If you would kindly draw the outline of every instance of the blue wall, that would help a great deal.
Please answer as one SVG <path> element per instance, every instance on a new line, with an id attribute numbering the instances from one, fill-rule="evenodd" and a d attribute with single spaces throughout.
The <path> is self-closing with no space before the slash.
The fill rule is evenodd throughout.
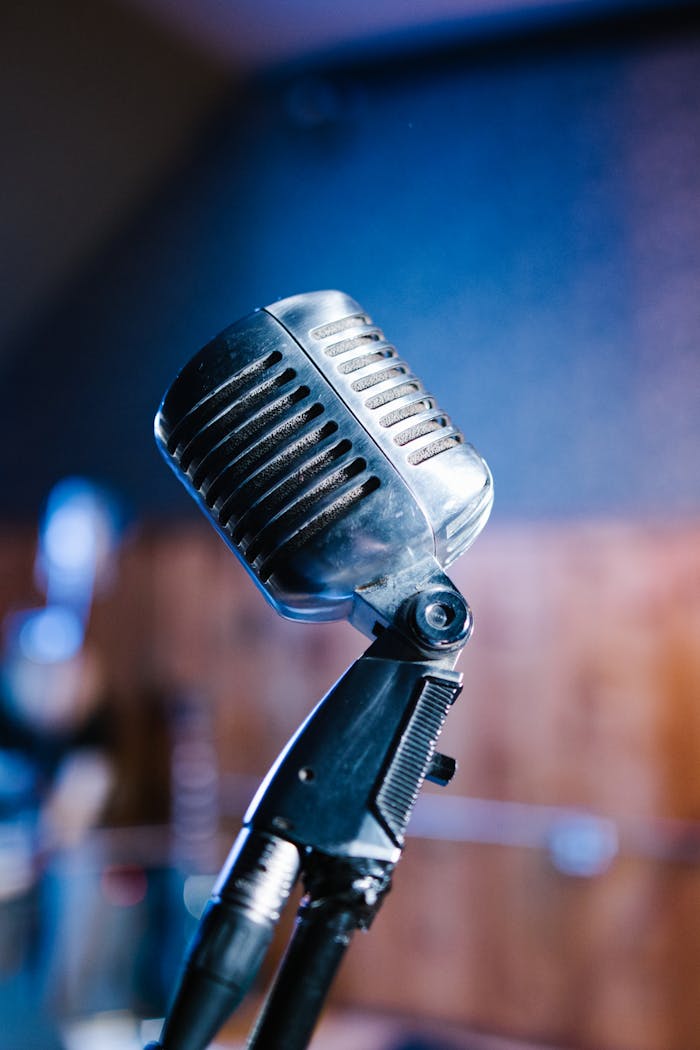
<path id="1" fill-rule="evenodd" d="M 190 513 L 189 500 L 156 456 L 151 421 L 163 390 L 181 364 L 225 324 L 274 298 L 322 287 L 340 287 L 359 299 L 490 463 L 495 474 L 497 517 L 632 515 L 652 518 L 698 513 L 700 496 L 700 45 L 697 34 L 501 48 L 402 61 L 291 72 L 254 87 L 224 114 L 198 154 L 47 317 L 28 334 L 3 372 L 0 435 L 5 454 L 2 516 L 33 515 L 50 484 L 63 473 L 86 472 L 115 486 L 140 513 Z"/>

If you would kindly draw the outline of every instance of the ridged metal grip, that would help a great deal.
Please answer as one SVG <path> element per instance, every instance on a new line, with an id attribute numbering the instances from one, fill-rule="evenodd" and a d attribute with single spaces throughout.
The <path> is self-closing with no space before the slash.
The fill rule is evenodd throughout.
<path id="1" fill-rule="evenodd" d="M 439 678 L 426 677 L 414 708 L 391 759 L 376 797 L 376 809 L 397 842 L 402 845 L 412 810 L 431 764 L 437 740 L 444 724 L 449 709 L 459 693 L 461 686 L 452 681 Z"/>
<path id="2" fill-rule="evenodd" d="M 271 835 L 244 829 L 239 835 L 220 874 L 213 891 L 213 900 L 221 899 L 226 905 L 261 921 L 277 922 L 298 875 L 300 864 L 299 852 L 295 844 Z"/>
<path id="3" fill-rule="evenodd" d="M 204 912 L 188 952 L 178 986 L 161 1033 L 162 1050 L 203 1050 L 248 991 L 258 972 L 269 946 L 281 909 L 286 901 L 296 878 L 300 864 L 299 852 L 295 846 L 271 835 L 246 829 L 240 833 Z"/>

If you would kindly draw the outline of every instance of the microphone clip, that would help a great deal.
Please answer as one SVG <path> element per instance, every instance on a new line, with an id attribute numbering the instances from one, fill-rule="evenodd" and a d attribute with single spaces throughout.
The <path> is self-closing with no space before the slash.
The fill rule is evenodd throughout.
<path id="1" fill-rule="evenodd" d="M 202 1050 L 240 1001 L 254 979 L 271 940 L 273 929 L 299 873 L 306 889 L 292 939 L 248 1046 L 250 1050 L 305 1049 L 332 979 L 355 930 L 368 928 L 390 888 L 393 870 L 400 857 L 410 816 L 425 779 L 445 786 L 456 771 L 456 762 L 435 749 L 447 713 L 461 691 L 462 677 L 453 667 L 472 630 L 472 615 L 465 600 L 443 573 L 402 602 L 391 626 L 379 628 L 377 638 L 322 699 L 286 745 L 257 792 L 244 819 L 244 826 L 218 881 L 193 944 L 161 1038 L 163 1050 Z"/>
<path id="2" fill-rule="evenodd" d="M 437 740 L 450 708 L 461 690 L 462 675 L 452 669 L 457 655 L 454 646 L 429 657 L 409 643 L 405 634 L 388 627 L 320 702 L 286 746 L 261 785 L 243 821 L 255 830 L 280 835 L 304 850 L 336 857 L 361 857 L 396 862 L 403 847 L 406 827 L 422 783 L 434 771 Z M 413 610 L 427 619 L 435 601 L 413 603 Z"/>

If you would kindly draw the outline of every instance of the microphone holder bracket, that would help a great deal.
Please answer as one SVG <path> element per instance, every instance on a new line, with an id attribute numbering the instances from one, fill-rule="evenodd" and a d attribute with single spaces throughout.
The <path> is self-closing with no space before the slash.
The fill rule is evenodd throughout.
<path id="1" fill-rule="evenodd" d="M 248 827 L 292 841 L 302 850 L 335 857 L 357 857 L 396 862 L 404 843 L 404 835 L 416 798 L 425 779 L 437 771 L 436 782 L 445 783 L 446 762 L 436 753 L 436 743 L 449 709 L 461 690 L 461 675 L 452 668 L 472 628 L 471 610 L 457 590 L 439 586 L 417 593 L 402 606 L 399 621 L 402 631 L 388 627 L 324 697 L 287 744 L 260 787 L 243 821 Z M 408 641 L 412 631 L 416 643 Z"/>
<path id="2" fill-rule="evenodd" d="M 276 976 L 247 1044 L 248 1050 L 303 1050 L 307 1047 L 326 996 L 356 929 L 368 930 L 390 888 L 394 865 L 355 858 L 350 860 L 310 855 L 304 873 L 305 894 L 299 907 L 294 932 Z"/>
<path id="3" fill-rule="evenodd" d="M 390 889 L 394 866 L 400 857 L 410 813 L 425 778 L 446 785 L 456 769 L 456 763 L 434 749 L 449 708 L 461 690 L 461 677 L 453 666 L 473 627 L 471 612 L 460 592 L 445 577 L 402 602 L 394 627 L 386 629 L 317 706 L 282 753 L 250 807 L 245 821 L 258 832 L 275 833 L 295 842 L 300 849 L 305 894 L 298 911 L 294 933 L 248 1043 L 249 1050 L 305 1050 L 337 969 L 356 929 L 368 929 Z"/>
<path id="4" fill-rule="evenodd" d="M 378 627 L 376 639 L 328 692 L 289 741 L 261 785 L 244 818 L 244 828 L 221 875 L 193 944 L 158 1047 L 164 1050 L 203 1050 L 252 982 L 269 943 L 273 923 L 299 871 L 306 890 L 288 949 L 248 1044 L 249 1050 L 302 1050 L 306 1048 L 334 975 L 355 930 L 368 928 L 391 886 L 393 869 L 400 858 L 412 809 L 425 778 L 446 785 L 456 770 L 456 762 L 436 750 L 437 740 L 450 708 L 461 691 L 462 676 L 453 667 L 472 630 L 472 616 L 465 599 L 442 572 L 402 599 L 388 627 Z"/>

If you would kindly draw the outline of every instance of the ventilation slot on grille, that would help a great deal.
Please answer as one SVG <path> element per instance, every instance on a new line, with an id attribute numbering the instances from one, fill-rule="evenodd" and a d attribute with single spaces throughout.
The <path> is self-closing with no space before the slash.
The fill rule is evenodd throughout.
<path id="1" fill-rule="evenodd" d="M 237 520 L 263 494 L 276 484 L 306 454 L 317 447 L 338 431 L 335 421 L 329 421 L 308 431 L 296 440 L 292 440 L 295 432 L 300 431 L 306 423 L 324 410 L 317 404 L 301 417 L 297 416 L 278 427 L 252 450 L 235 461 L 215 483 L 219 493 L 213 505 L 221 527 L 226 527 L 233 516 Z M 263 455 L 259 457 L 258 453 L 262 445 L 266 445 Z M 297 421 L 301 424 L 292 429 L 290 425 Z M 254 470 L 259 462 L 263 464 L 260 469 Z"/>
<path id="2" fill-rule="evenodd" d="M 189 473 L 193 464 L 202 460 L 212 448 L 217 439 L 229 432 L 240 422 L 250 418 L 260 405 L 270 401 L 280 391 L 294 381 L 296 374 L 294 370 L 289 368 L 273 376 L 249 390 L 213 417 L 206 419 L 200 429 L 192 434 L 186 443 L 181 443 L 181 450 L 177 456 L 181 470 Z"/>
<path id="3" fill-rule="evenodd" d="M 331 421 L 295 439 L 313 420 L 323 413 L 323 406 L 315 402 L 305 410 L 285 419 L 250 447 L 237 443 L 236 452 L 219 474 L 202 485 L 201 490 L 209 507 L 216 510 L 221 525 L 226 524 L 230 515 L 226 515 L 225 508 L 233 505 L 232 500 L 236 500 L 240 489 L 245 485 L 254 485 L 259 476 L 273 476 L 276 470 L 283 470 L 288 463 L 292 462 L 324 437 L 337 429 L 337 425 Z M 251 473 L 260 463 L 265 465 L 251 478 Z M 263 485 L 269 488 L 269 483 Z"/>
<path id="4" fill-rule="evenodd" d="M 382 427 L 389 427 L 405 419 L 421 413 L 425 411 L 429 411 L 435 408 L 435 403 L 433 399 L 429 398 L 424 398 L 396 409 L 379 418 L 379 422 Z"/>
<path id="5" fill-rule="evenodd" d="M 282 353 L 275 351 L 253 362 L 235 374 L 206 396 L 191 409 L 177 422 L 167 440 L 167 450 L 172 456 L 181 451 L 182 443 L 191 440 L 192 436 L 201 430 L 202 426 L 217 415 L 220 409 L 238 398 L 239 393 L 248 385 L 254 382 L 282 360 Z"/>
<path id="6" fill-rule="evenodd" d="M 323 498 L 342 488 L 347 482 L 360 475 L 366 469 L 366 461 L 359 457 L 346 461 L 341 467 L 325 476 L 267 523 L 242 551 L 250 564 L 267 559 L 278 546 L 310 518 Z"/>
<path id="7" fill-rule="evenodd" d="M 396 352 L 390 347 L 353 358 L 338 365 L 338 371 L 342 374 L 348 374 L 359 370 L 360 369 L 383 360 L 396 357 Z"/>
<path id="8" fill-rule="evenodd" d="M 407 374 L 408 370 L 405 365 L 401 364 L 382 370 L 357 380 L 352 383 L 352 389 L 357 392 L 361 392 L 374 386 L 392 379 L 399 379 Z"/>
<path id="9" fill-rule="evenodd" d="M 310 395 L 310 389 L 305 386 L 299 386 L 288 394 L 266 406 L 244 424 L 231 432 L 221 428 L 217 419 L 203 435 L 209 439 L 206 450 L 202 449 L 203 455 L 199 461 L 191 463 L 187 472 L 195 488 L 201 489 L 208 478 L 210 483 L 217 477 L 228 462 L 244 449 L 248 447 L 279 421 L 297 404 Z"/>
<path id="10" fill-rule="evenodd" d="M 404 446 L 417 439 L 437 430 L 444 430 L 448 425 L 444 417 L 426 420 L 406 429 L 395 435 L 393 439 L 396 444 L 400 446 Z"/>
<path id="11" fill-rule="evenodd" d="M 399 398 L 413 394 L 422 392 L 421 384 L 417 381 L 406 382 L 388 389 L 371 397 L 365 401 L 366 407 L 370 409 L 377 409 Z"/>
<path id="12" fill-rule="evenodd" d="M 380 487 L 380 479 L 371 474 L 367 479 L 352 487 L 346 489 L 335 499 L 314 517 L 302 524 L 275 550 L 271 556 L 261 563 L 258 574 L 264 583 L 274 574 L 278 566 L 309 542 L 319 533 L 345 516 L 360 502 Z"/>
<path id="13" fill-rule="evenodd" d="M 425 461 L 430 459 L 448 449 L 464 443 L 464 437 L 457 432 L 451 435 L 447 435 L 413 452 L 407 457 L 409 462 L 413 465 L 417 465 Z"/>
<path id="14" fill-rule="evenodd" d="M 370 318 L 364 314 L 353 314 L 316 328 L 312 329 L 310 333 L 316 340 L 320 341 L 352 328 L 363 326 L 371 324 Z"/>
<path id="15" fill-rule="evenodd" d="M 366 348 L 368 344 L 380 342 L 383 338 L 382 333 L 377 330 L 371 332 L 357 335 L 353 337 L 336 342 L 324 348 L 325 355 L 331 357 L 336 357 L 359 348 Z"/>
<path id="16" fill-rule="evenodd" d="M 347 439 L 342 439 L 306 461 L 258 500 L 239 519 L 230 534 L 236 543 L 241 543 L 248 535 L 263 528 L 265 523 L 274 517 L 282 508 L 325 470 L 344 456 L 351 450 L 353 444 Z"/>

